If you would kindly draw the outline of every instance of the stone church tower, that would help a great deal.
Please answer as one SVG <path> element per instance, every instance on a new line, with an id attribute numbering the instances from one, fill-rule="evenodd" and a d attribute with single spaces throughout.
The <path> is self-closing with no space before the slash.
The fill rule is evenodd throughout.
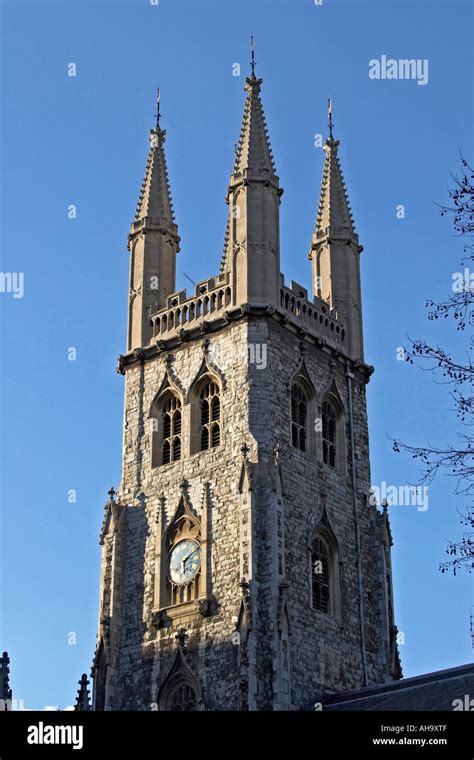
<path id="1" fill-rule="evenodd" d="M 180 238 L 174 217 L 164 151 L 165 135 L 157 116 L 135 218 L 129 234 L 130 268 L 127 349 L 117 368 L 125 377 L 123 476 L 119 489 L 110 491 L 101 533 L 102 561 L 98 639 L 93 664 L 94 710 L 311 710 L 322 695 L 401 677 L 394 622 L 388 515 L 369 502 L 370 476 L 366 389 L 373 368 L 364 363 L 359 262 L 362 249 L 352 219 L 332 129 L 324 147 L 326 155 L 321 192 L 309 254 L 313 270 L 313 295 L 297 282 L 286 285 L 280 270 L 279 209 L 282 193 L 271 151 L 261 100 L 261 84 L 253 68 L 245 85 L 246 97 L 241 131 L 227 193 L 228 219 L 220 272 L 196 285 L 193 295 L 176 290 L 175 273 Z"/>

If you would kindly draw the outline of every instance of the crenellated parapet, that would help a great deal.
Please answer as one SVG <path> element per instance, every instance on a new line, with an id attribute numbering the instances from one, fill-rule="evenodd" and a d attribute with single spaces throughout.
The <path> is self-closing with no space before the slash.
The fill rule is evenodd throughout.
<path id="1" fill-rule="evenodd" d="M 152 315 L 151 319 L 153 327 L 152 334 L 154 339 L 164 336 L 168 337 L 182 329 L 191 328 L 202 323 L 204 320 L 218 316 L 222 316 L 232 303 L 232 293 L 229 273 L 225 273 L 199 283 L 196 287 L 196 295 L 188 297 L 185 289 L 168 296 L 165 307 Z"/>
<path id="2" fill-rule="evenodd" d="M 280 309 L 286 312 L 288 319 L 309 333 L 324 339 L 337 346 L 344 352 L 345 346 L 346 331 L 344 325 L 337 317 L 336 310 L 321 299 L 316 297 L 311 302 L 308 298 L 306 289 L 293 281 L 290 288 L 284 285 L 282 276 L 282 284 L 280 288 Z"/>

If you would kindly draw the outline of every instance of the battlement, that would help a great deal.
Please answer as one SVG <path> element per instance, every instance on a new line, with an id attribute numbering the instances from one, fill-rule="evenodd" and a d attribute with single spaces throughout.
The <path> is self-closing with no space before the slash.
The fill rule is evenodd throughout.
<path id="1" fill-rule="evenodd" d="M 195 295 L 189 297 L 184 289 L 168 295 L 166 307 L 161 309 L 151 316 L 153 329 L 152 334 L 153 339 L 174 337 L 180 330 L 193 328 L 222 317 L 233 308 L 230 275 L 228 272 L 204 280 L 196 285 Z M 283 322 L 290 322 L 296 327 L 341 348 L 345 347 L 345 328 L 342 322 L 338 320 L 336 310 L 331 308 L 325 301 L 316 297 L 310 302 L 307 289 L 295 281 L 291 281 L 291 287 L 285 286 L 283 274 L 281 275 L 280 298 L 280 305 L 272 305 Z"/>
<path id="2" fill-rule="evenodd" d="M 166 338 L 172 333 L 187 326 L 192 327 L 202 322 L 210 315 L 222 315 L 226 309 L 231 306 L 232 295 L 229 272 L 199 282 L 196 286 L 196 292 L 194 296 L 188 297 L 185 289 L 172 294 L 167 297 L 167 306 L 151 316 L 153 327 L 153 338 L 166 334 Z"/>
<path id="3" fill-rule="evenodd" d="M 291 282 L 291 287 L 285 286 L 283 274 L 281 276 L 280 299 L 280 308 L 287 312 L 288 316 L 310 332 L 321 336 L 338 345 L 343 347 L 346 333 L 343 323 L 337 319 L 336 309 L 330 307 L 323 299 L 316 297 L 309 301 L 307 289 L 294 281 Z"/>

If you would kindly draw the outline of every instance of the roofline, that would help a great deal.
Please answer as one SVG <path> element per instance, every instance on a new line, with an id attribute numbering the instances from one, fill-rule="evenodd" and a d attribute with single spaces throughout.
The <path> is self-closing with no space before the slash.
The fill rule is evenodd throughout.
<path id="1" fill-rule="evenodd" d="M 464 675 L 474 674 L 474 663 L 467 663 L 467 664 L 448 669 L 432 672 L 381 684 L 360 689 L 329 695 L 323 698 L 323 704 L 329 706 L 349 702 L 360 701 L 372 696 L 378 696 L 384 693 L 389 693 L 409 690 L 420 685 L 425 685 L 429 683 L 444 682 L 458 678 Z"/>

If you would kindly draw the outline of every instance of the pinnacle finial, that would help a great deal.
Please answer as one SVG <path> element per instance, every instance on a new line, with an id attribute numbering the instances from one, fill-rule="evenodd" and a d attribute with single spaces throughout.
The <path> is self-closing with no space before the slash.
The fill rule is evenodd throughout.
<path id="1" fill-rule="evenodd" d="M 328 100 L 328 123 L 330 139 L 333 139 L 333 134 L 332 107 L 332 102 L 330 98 Z"/>
<path id="2" fill-rule="evenodd" d="M 160 89 L 158 86 L 157 90 L 156 101 L 157 112 L 156 113 L 156 130 L 160 129 L 160 115 L 161 117 L 160 110 Z"/>
<path id="3" fill-rule="evenodd" d="M 185 628 L 180 628 L 176 634 L 175 635 L 175 639 L 177 643 L 178 647 L 185 649 L 187 640 L 189 637 Z"/>
<path id="4" fill-rule="evenodd" d="M 250 40 L 251 46 L 251 74 L 254 79 L 255 77 L 255 54 L 254 37 L 252 33 Z"/>
<path id="5" fill-rule="evenodd" d="M 89 698 L 89 691 L 88 689 L 89 681 L 86 674 L 83 674 L 79 682 L 78 681 L 80 688 L 77 692 L 76 703 L 74 707 L 74 711 L 90 711 L 91 709 Z"/>

